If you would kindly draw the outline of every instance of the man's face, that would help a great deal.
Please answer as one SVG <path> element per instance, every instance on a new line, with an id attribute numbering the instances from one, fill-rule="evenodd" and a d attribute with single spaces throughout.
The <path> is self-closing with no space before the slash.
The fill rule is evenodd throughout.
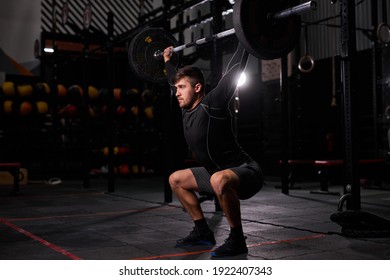
<path id="1" fill-rule="evenodd" d="M 190 82 L 189 82 L 188 78 L 184 78 L 180 80 L 175 84 L 176 90 L 176 95 L 180 108 L 186 109 L 188 110 L 192 109 L 198 104 L 202 97 L 200 93 L 201 89 L 201 85 L 199 83 L 195 85 L 195 87 L 191 86 Z"/>

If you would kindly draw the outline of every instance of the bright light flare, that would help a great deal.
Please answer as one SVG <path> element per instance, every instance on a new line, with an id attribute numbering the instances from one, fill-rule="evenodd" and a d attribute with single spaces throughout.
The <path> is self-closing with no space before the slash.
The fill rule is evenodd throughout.
<path id="1" fill-rule="evenodd" d="M 240 87 L 245 84 L 246 80 L 247 80 L 246 75 L 244 72 L 242 72 L 238 80 L 237 86 Z"/>
<path id="2" fill-rule="evenodd" d="M 52 48 L 44 48 L 44 52 L 49 53 L 54 53 L 54 49 Z"/>

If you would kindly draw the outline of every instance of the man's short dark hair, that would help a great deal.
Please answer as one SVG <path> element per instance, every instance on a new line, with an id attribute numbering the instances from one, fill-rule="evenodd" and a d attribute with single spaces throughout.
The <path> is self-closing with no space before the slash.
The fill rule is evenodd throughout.
<path id="1" fill-rule="evenodd" d="M 176 73 L 176 74 L 172 79 L 172 83 L 175 84 L 180 80 L 184 78 L 188 78 L 189 82 L 193 88 L 195 85 L 199 83 L 202 85 L 202 91 L 204 88 L 204 77 L 202 72 L 199 68 L 192 66 L 185 66 L 187 67 L 180 68 Z"/>

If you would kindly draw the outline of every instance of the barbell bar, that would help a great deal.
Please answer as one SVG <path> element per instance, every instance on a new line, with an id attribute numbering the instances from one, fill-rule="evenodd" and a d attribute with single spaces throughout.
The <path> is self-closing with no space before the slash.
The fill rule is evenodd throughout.
<path id="1" fill-rule="evenodd" d="M 269 21 L 284 19 L 296 15 L 302 15 L 308 12 L 313 11 L 317 9 L 317 1 L 308 1 L 308 2 L 289 8 L 283 10 L 275 13 L 269 13 L 267 16 L 267 20 L 271 20 Z M 175 47 L 171 50 L 172 53 L 181 51 L 187 48 L 189 48 L 197 45 L 201 45 L 214 40 L 223 38 L 232 35 L 236 33 L 235 28 L 229 29 L 210 36 L 199 39 L 193 42 Z M 157 50 L 154 54 L 154 56 L 157 60 L 163 56 L 163 50 Z"/>
<path id="2" fill-rule="evenodd" d="M 155 83 L 166 83 L 166 74 L 164 62 L 162 58 L 164 49 L 170 46 L 174 46 L 170 61 L 174 66 L 178 66 L 179 62 L 179 52 L 187 48 L 199 45 L 235 34 L 238 40 L 246 50 L 255 57 L 264 60 L 268 60 L 282 57 L 292 51 L 299 39 L 301 28 L 301 18 L 298 16 L 317 9 L 317 5 L 316 1 L 309 1 L 300 5 L 292 6 L 298 0 L 236 0 L 233 9 L 233 28 L 218 33 L 195 41 L 184 45 L 178 45 L 176 38 L 163 28 L 147 28 L 139 32 L 131 41 L 128 48 L 128 55 L 130 67 L 137 76 L 144 80 Z"/>
<path id="3" fill-rule="evenodd" d="M 317 10 L 317 6 L 318 6 L 316 1 L 308 1 L 308 2 L 300 4 L 301 5 L 294 6 L 290 8 L 288 8 L 270 15 L 272 19 L 281 19 L 294 15 L 302 15 L 308 12 Z"/>

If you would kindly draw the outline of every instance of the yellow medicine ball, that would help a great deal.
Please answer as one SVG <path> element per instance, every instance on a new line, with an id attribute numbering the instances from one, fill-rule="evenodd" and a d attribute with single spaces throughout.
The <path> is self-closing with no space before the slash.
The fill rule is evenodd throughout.
<path id="1" fill-rule="evenodd" d="M 7 81 L 2 84 L 2 89 L 5 95 L 9 96 L 13 96 L 15 93 L 15 86 L 13 82 L 12 82 Z"/>
<path id="2" fill-rule="evenodd" d="M 13 101 L 11 100 L 5 100 L 3 104 L 3 110 L 5 114 L 11 114 L 13 110 Z"/>
<path id="3" fill-rule="evenodd" d="M 27 85 L 27 84 L 25 85 L 18 85 L 17 88 L 18 92 L 21 97 L 26 97 L 31 95 L 33 91 L 33 87 L 31 85 Z"/>
<path id="4" fill-rule="evenodd" d="M 154 118 L 154 108 L 153 106 L 149 106 L 145 108 L 144 111 L 146 118 L 150 120 Z"/>
<path id="5" fill-rule="evenodd" d="M 37 112 L 40 114 L 44 114 L 48 113 L 48 106 L 47 102 L 43 101 L 37 101 L 36 104 Z"/>
<path id="6" fill-rule="evenodd" d="M 99 98 L 99 91 L 93 86 L 88 86 L 88 94 L 90 99 L 95 100 Z"/>

